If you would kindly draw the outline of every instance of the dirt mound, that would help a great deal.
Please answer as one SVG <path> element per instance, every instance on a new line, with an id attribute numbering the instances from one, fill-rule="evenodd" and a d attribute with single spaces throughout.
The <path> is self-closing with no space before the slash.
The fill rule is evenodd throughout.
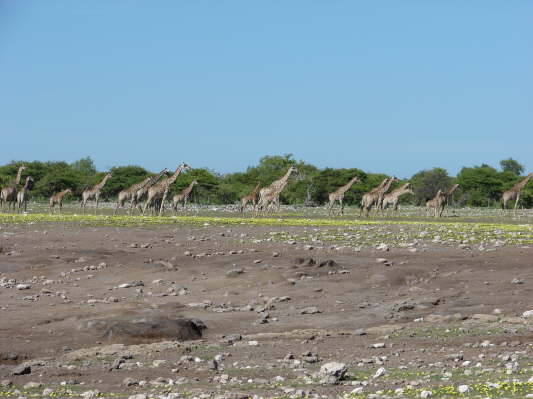
<path id="1" fill-rule="evenodd" d="M 184 318 L 171 319 L 154 317 L 147 317 L 143 318 L 116 318 L 92 320 L 84 323 L 81 327 L 85 329 L 94 330 L 98 331 L 104 339 L 111 341 L 125 344 L 144 343 L 166 340 L 173 340 L 182 341 L 200 339 L 203 332 L 207 327 L 201 320 Z"/>

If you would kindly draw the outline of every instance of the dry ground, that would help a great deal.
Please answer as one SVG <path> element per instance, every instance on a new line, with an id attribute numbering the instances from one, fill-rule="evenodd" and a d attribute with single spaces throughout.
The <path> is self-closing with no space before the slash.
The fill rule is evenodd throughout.
<path id="1" fill-rule="evenodd" d="M 74 223 L 26 225 L 8 224 L 0 228 L 0 379 L 6 380 L 0 397 L 41 396 L 47 386 L 59 395 L 70 396 L 97 389 L 103 397 L 139 393 L 163 395 L 240 397 L 256 394 L 265 397 L 314 395 L 328 397 L 353 392 L 355 398 L 373 393 L 379 397 L 395 396 L 389 390 L 406 389 L 405 395 L 419 396 L 424 389 L 433 389 L 434 397 L 445 394 L 443 386 L 469 385 L 472 394 L 473 386 L 490 381 L 526 382 L 532 375 L 533 319 L 519 316 L 533 308 L 533 247 L 529 245 L 507 245 L 482 248 L 421 242 L 415 247 L 380 250 L 366 246 L 357 252 L 350 246 L 319 245 L 312 248 L 300 242 L 273 240 L 271 232 L 281 231 L 297 236 L 308 231 L 305 227 L 224 226 L 194 227 L 81 227 Z M 88 321 L 113 317 L 134 319 L 156 315 L 165 318 L 200 318 L 207 327 L 201 340 L 176 342 L 104 336 L 100 330 L 86 327 Z M 322 365 L 332 361 L 345 363 L 348 371 L 338 384 L 321 384 L 316 373 Z M 494 390 L 490 397 L 524 397 L 532 388 L 532 383 Z M 13 370 L 22 364 L 31 365 L 31 374 L 13 375 Z M 144 285 L 117 289 L 121 284 L 141 281 Z M 385 375 L 372 378 L 380 366 L 386 370 Z M 227 341 L 232 334 L 242 335 L 242 340 Z"/>

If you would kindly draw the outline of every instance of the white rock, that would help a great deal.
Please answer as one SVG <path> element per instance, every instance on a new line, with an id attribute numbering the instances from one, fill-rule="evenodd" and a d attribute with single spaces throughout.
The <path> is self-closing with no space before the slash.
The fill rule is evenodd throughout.
<path id="1" fill-rule="evenodd" d="M 523 311 L 522 317 L 526 318 L 530 318 L 533 317 L 533 310 L 529 310 L 524 312 Z"/>
<path id="2" fill-rule="evenodd" d="M 24 284 L 20 283 L 22 284 L 17 284 L 16 287 L 17 290 L 24 290 L 31 289 L 32 286 L 29 284 Z"/>
<path id="3" fill-rule="evenodd" d="M 466 393 L 470 391 L 470 387 L 467 385 L 461 385 L 459 386 L 458 387 L 458 392 L 461 393 L 461 394 Z"/>
<path id="4" fill-rule="evenodd" d="M 373 377 L 375 379 L 380 377 L 386 374 L 387 372 L 385 368 L 384 367 L 380 367 L 376 372 Z"/>
<path id="5" fill-rule="evenodd" d="M 428 398 L 432 396 L 432 392 L 430 391 L 424 390 L 420 392 L 420 397 L 423 398 Z"/>

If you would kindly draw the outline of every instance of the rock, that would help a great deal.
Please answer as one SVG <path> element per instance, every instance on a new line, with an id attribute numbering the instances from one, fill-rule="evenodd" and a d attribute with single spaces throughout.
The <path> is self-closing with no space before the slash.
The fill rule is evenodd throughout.
<path id="1" fill-rule="evenodd" d="M 144 286 L 144 283 L 141 281 L 132 281 L 132 282 L 120 284 L 118 287 L 119 288 L 126 288 L 135 287 Z"/>
<path id="2" fill-rule="evenodd" d="M 524 280 L 523 279 L 515 278 L 511 281 L 511 284 L 524 284 Z"/>
<path id="3" fill-rule="evenodd" d="M 316 307 L 306 307 L 300 311 L 300 314 L 314 314 L 321 313 L 321 311 Z"/>
<path id="4" fill-rule="evenodd" d="M 432 396 L 432 392 L 431 391 L 423 390 L 420 393 L 420 398 L 428 398 Z"/>
<path id="5" fill-rule="evenodd" d="M 375 343 L 368 346 L 371 348 L 377 349 L 384 348 L 386 347 L 385 343 Z"/>
<path id="6" fill-rule="evenodd" d="M 458 391 L 461 395 L 462 394 L 466 393 L 470 391 L 470 387 L 467 385 L 461 385 L 459 386 L 458 387 Z"/>
<path id="7" fill-rule="evenodd" d="M 212 359 L 208 361 L 208 369 L 213 370 L 218 370 L 219 368 L 219 364 L 217 360 L 216 359 Z"/>
<path id="8" fill-rule="evenodd" d="M 130 399 L 147 399 L 147 395 L 143 394 L 134 394 L 136 395 L 131 395 L 127 398 Z"/>
<path id="9" fill-rule="evenodd" d="M 90 390 L 82 393 L 80 396 L 85 399 L 94 399 L 99 397 L 100 392 L 97 390 Z"/>
<path id="10" fill-rule="evenodd" d="M 226 272 L 226 276 L 229 277 L 234 277 L 238 276 L 243 273 L 244 273 L 244 270 L 240 268 L 232 268 Z"/>
<path id="11" fill-rule="evenodd" d="M 122 383 L 123 386 L 127 386 L 127 387 L 131 386 L 138 385 L 138 381 L 137 381 L 130 377 L 125 377 Z"/>
<path id="12" fill-rule="evenodd" d="M 80 328 L 93 329 L 101 331 L 101 335 L 106 339 L 126 344 L 171 340 L 181 341 L 198 339 L 202 337 L 203 331 L 207 328 L 201 320 L 197 319 L 178 318 L 174 319 L 159 317 L 146 317 L 142 318 L 128 317 L 115 318 L 92 320 L 83 324 Z"/>
<path id="13" fill-rule="evenodd" d="M 522 315 L 523 318 L 533 318 L 533 310 L 530 310 L 523 312 Z"/>
<path id="14" fill-rule="evenodd" d="M 385 251 L 389 251 L 390 249 L 389 245 L 388 245 L 385 243 L 381 243 L 375 247 L 377 248 L 375 249 Z"/>
<path id="15" fill-rule="evenodd" d="M 22 284 L 17 284 L 16 287 L 17 290 L 25 290 L 30 289 L 33 287 L 29 284 L 24 284 L 20 283 Z"/>
<path id="16" fill-rule="evenodd" d="M 498 317 L 494 315 L 486 314 L 475 314 L 471 316 L 471 319 L 477 321 L 487 323 L 495 322 L 498 321 Z"/>
<path id="17" fill-rule="evenodd" d="M 31 368 L 30 366 L 25 364 L 21 364 L 13 368 L 12 373 L 12 375 L 23 375 L 30 374 L 31 372 Z"/>
<path id="18" fill-rule="evenodd" d="M 374 375 L 373 378 L 376 379 L 386 374 L 387 372 L 385 368 L 383 367 L 382 367 L 378 369 Z"/>
<path id="19" fill-rule="evenodd" d="M 29 389 L 35 389 L 40 388 L 44 385 L 43 384 L 38 382 L 31 381 L 27 383 L 23 386 L 23 388 L 28 390 Z"/>
<path id="20" fill-rule="evenodd" d="M 344 378 L 346 371 L 347 373 L 347 368 L 346 364 L 337 362 L 331 362 L 323 365 L 320 369 L 318 373 L 318 377 L 320 378 L 320 383 L 325 384 L 336 384 L 340 382 Z"/>

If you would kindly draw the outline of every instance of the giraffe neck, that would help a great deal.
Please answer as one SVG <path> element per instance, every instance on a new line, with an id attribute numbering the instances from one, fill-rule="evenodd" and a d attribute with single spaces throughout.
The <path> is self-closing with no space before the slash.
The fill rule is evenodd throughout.
<path id="1" fill-rule="evenodd" d="M 252 189 L 251 195 L 255 195 L 254 196 L 256 195 L 260 185 L 260 183 L 257 183 L 257 184 L 253 190 Z"/>
<path id="2" fill-rule="evenodd" d="M 18 170 L 17 175 L 14 181 L 15 184 L 18 185 L 20 184 L 21 176 L 23 169 L 20 167 Z"/>
<path id="3" fill-rule="evenodd" d="M 344 193 L 345 192 L 351 188 L 353 184 L 357 181 L 357 178 L 355 178 L 351 179 L 343 188 Z"/>
<path id="4" fill-rule="evenodd" d="M 94 188 L 94 189 L 101 190 L 106 183 L 109 178 L 109 177 L 110 176 L 106 175 L 99 184 L 97 184 Z"/>
<path id="5" fill-rule="evenodd" d="M 392 179 L 388 181 L 385 185 L 380 191 L 383 193 L 384 193 L 389 189 L 392 184 Z"/>
<path id="6" fill-rule="evenodd" d="M 531 178 L 533 176 L 529 175 L 528 176 L 515 185 L 513 188 L 516 191 L 520 191 L 528 182 Z"/>
<path id="7" fill-rule="evenodd" d="M 172 184 L 173 184 L 181 173 L 182 169 L 181 165 L 174 173 L 174 174 L 165 181 L 163 183 L 164 188 L 166 189 Z"/>

